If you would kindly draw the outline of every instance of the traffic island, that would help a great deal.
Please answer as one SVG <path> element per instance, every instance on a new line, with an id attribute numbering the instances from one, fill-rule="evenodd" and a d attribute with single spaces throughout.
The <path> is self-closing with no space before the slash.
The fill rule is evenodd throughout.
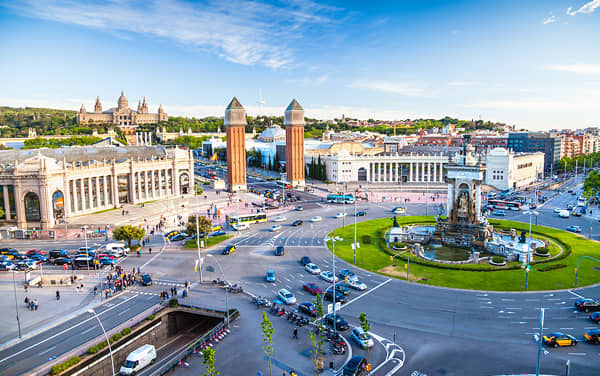
<path id="1" fill-rule="evenodd" d="M 532 237 L 543 240 L 547 243 L 549 256 L 541 256 L 535 255 L 528 271 L 520 261 L 506 262 L 505 266 L 490 265 L 490 263 L 466 264 L 454 264 L 440 263 L 416 257 L 413 253 L 398 251 L 387 243 L 385 234 L 392 226 L 393 218 L 382 218 L 358 223 L 356 239 L 360 246 L 356 250 L 356 266 L 377 273 L 399 279 L 407 279 L 423 284 L 463 289 L 498 291 L 532 291 L 568 289 L 575 287 L 575 274 L 578 261 L 584 256 L 579 265 L 577 287 L 600 283 L 600 263 L 590 258 L 600 259 L 600 243 L 572 233 L 543 226 L 532 225 Z M 352 244 L 354 240 L 354 224 L 332 231 L 344 240 L 335 243 L 335 254 L 353 265 L 355 253 Z M 529 223 L 501 220 L 489 220 L 490 224 L 502 231 L 529 232 Z M 399 226 L 430 225 L 436 224 L 434 216 L 407 216 L 395 218 Z M 331 243 L 327 244 L 331 251 Z"/>

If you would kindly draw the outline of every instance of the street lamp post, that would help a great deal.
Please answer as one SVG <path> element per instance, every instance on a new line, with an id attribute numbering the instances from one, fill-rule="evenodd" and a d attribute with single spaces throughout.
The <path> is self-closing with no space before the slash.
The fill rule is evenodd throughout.
<path id="1" fill-rule="evenodd" d="M 19 338 L 20 340 L 22 337 L 21 332 L 21 328 L 20 323 L 18 305 L 16 289 L 15 274 L 14 269 L 12 273 L 13 275 L 13 286 L 15 302 L 16 316 L 18 326 L 18 330 Z"/>
<path id="2" fill-rule="evenodd" d="M 355 197 L 354 206 L 354 243 L 353 248 L 354 252 L 353 259 L 355 265 L 356 263 L 356 257 L 358 244 L 357 241 L 357 201 Z"/>
<path id="3" fill-rule="evenodd" d="M 86 225 L 84 225 L 81 227 L 84 231 L 84 235 L 86 254 L 86 261 L 88 273 L 89 274 L 90 272 L 89 257 L 87 237 L 87 230 L 88 226 Z"/>
<path id="4" fill-rule="evenodd" d="M 337 236 L 334 236 L 325 238 L 325 242 L 332 240 L 332 262 L 333 284 L 332 294 L 333 312 L 333 330 L 335 336 L 337 330 L 336 325 L 337 322 L 335 297 L 336 293 L 336 285 L 335 262 L 335 242 L 344 240 Z"/>
<path id="5" fill-rule="evenodd" d="M 526 264 L 525 268 L 526 272 L 525 289 L 529 288 L 528 287 L 528 274 L 530 269 L 529 265 L 530 261 L 530 250 L 532 242 L 532 217 L 537 215 L 540 214 L 536 211 L 530 210 L 528 210 L 523 213 L 530 216 L 529 217 L 529 242 L 530 243 L 526 244 L 527 250 L 527 257 Z"/>
<path id="6" fill-rule="evenodd" d="M 537 360 L 536 365 L 536 376 L 539 376 L 540 364 L 540 355 L 542 348 L 542 344 L 543 336 L 542 338 L 543 330 L 544 316 L 545 308 L 541 308 L 540 319 L 540 326 L 538 342 Z"/>
<path id="7" fill-rule="evenodd" d="M 226 319 L 227 327 L 229 330 L 230 326 L 230 318 L 228 304 L 228 295 L 227 286 L 225 286 L 226 307 Z M 215 257 L 211 254 L 207 254 L 208 257 L 213 257 L 218 266 L 222 274 L 223 280 L 226 281 L 225 275 L 221 266 L 216 257 Z"/>
<path id="8" fill-rule="evenodd" d="M 98 322 L 101 329 L 102 330 L 106 340 L 111 360 L 112 375 L 114 376 L 115 375 L 114 362 L 113 356 L 108 336 L 98 316 L 94 310 L 92 309 L 88 309 L 87 311 L 92 314 L 93 314 L 96 319 Z"/>
<path id="9" fill-rule="evenodd" d="M 197 249 L 199 265 L 199 274 L 200 284 L 202 284 L 202 269 L 201 264 L 202 258 L 201 260 L 200 244 L 199 223 L 199 217 L 198 213 L 199 209 L 198 198 L 197 191 L 195 185 L 195 181 L 194 184 L 195 195 L 196 207 L 196 213 L 195 217 L 196 221 L 196 237 Z"/>

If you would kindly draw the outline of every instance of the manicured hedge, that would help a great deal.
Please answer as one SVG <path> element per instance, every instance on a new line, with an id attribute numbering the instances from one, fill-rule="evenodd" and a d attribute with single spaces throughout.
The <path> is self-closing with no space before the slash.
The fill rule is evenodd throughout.
<path id="1" fill-rule="evenodd" d="M 73 356 L 73 357 L 62 363 L 52 366 L 51 369 L 50 374 L 55 375 L 59 374 L 74 365 L 80 362 L 80 358 L 77 356 Z"/>
<path id="2" fill-rule="evenodd" d="M 127 327 L 128 328 L 124 328 L 121 332 L 122 335 L 124 336 L 130 334 L 132 330 L 131 328 Z"/>
<path id="3" fill-rule="evenodd" d="M 563 264 L 551 264 L 553 265 L 542 266 L 544 267 L 537 268 L 537 271 L 543 272 L 560 269 L 567 267 L 567 265 Z"/>
<path id="4" fill-rule="evenodd" d="M 501 256 L 493 256 L 492 258 L 492 262 L 497 263 L 495 264 L 500 264 L 504 262 L 504 258 Z"/>

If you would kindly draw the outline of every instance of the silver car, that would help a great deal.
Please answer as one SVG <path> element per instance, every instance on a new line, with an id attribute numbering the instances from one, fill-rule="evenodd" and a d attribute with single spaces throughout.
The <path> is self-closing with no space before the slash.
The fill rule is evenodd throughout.
<path id="1" fill-rule="evenodd" d="M 352 331 L 351 338 L 360 346 L 364 349 L 373 347 L 374 343 L 372 338 L 371 337 L 368 333 L 365 333 L 363 329 L 359 327 L 355 327 Z"/>

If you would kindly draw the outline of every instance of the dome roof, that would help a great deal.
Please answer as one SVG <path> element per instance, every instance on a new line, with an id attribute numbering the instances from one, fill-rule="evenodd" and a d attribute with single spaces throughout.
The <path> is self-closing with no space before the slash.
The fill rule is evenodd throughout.
<path id="1" fill-rule="evenodd" d="M 491 155 L 497 156 L 501 156 L 508 155 L 508 150 L 505 148 L 498 147 L 493 149 L 488 153 Z"/>
<path id="2" fill-rule="evenodd" d="M 126 97 L 125 98 L 124 93 L 125 92 L 121 91 L 121 94 L 118 100 L 118 108 L 124 108 L 128 107 L 128 101 Z"/>
<path id="3" fill-rule="evenodd" d="M 277 138 L 275 137 L 285 136 L 286 131 L 277 125 L 274 125 L 264 130 L 260 135 L 261 138 Z"/>

